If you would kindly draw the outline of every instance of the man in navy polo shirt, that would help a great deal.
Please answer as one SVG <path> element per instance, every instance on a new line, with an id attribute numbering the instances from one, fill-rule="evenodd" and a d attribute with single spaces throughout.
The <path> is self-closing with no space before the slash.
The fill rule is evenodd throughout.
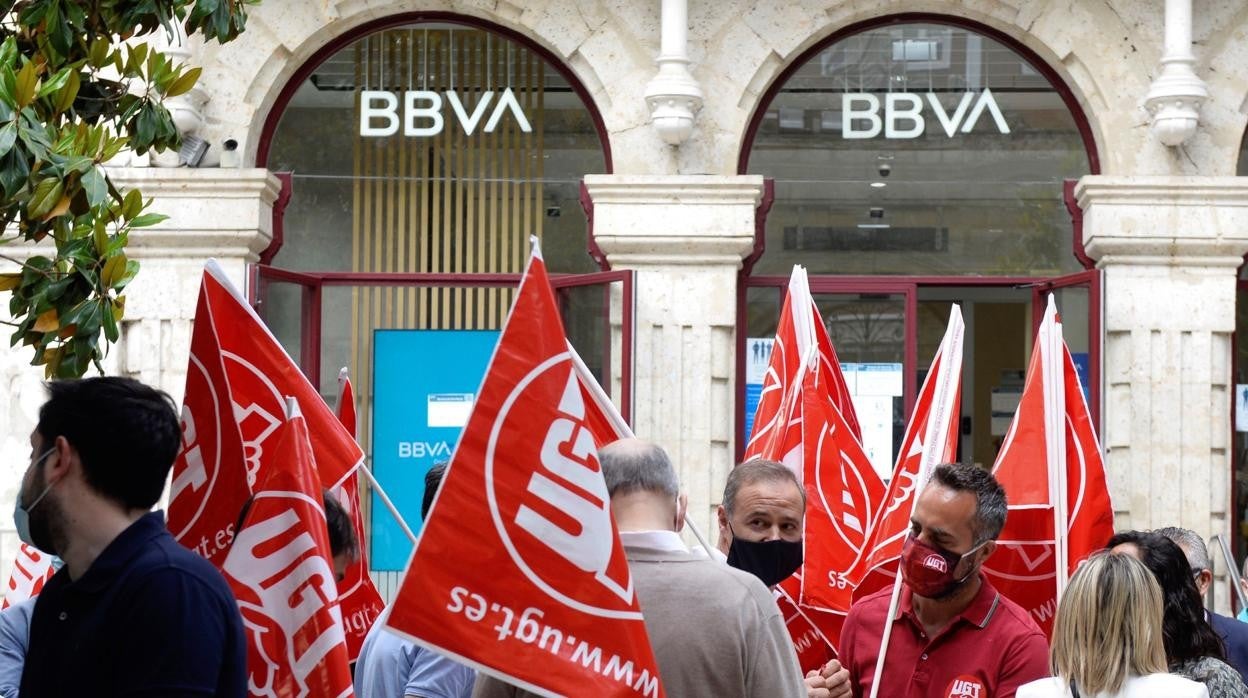
<path id="1" fill-rule="evenodd" d="M 222 576 L 204 559 L 178 544 L 166 529 L 162 512 L 149 512 L 159 499 L 182 438 L 177 411 L 169 395 L 127 378 L 101 377 L 47 383 L 49 398 L 40 411 L 38 425 L 31 435 L 32 460 L 21 484 L 14 519 L 22 540 L 64 560 L 65 566 L 46 584 L 35 605 L 20 691 L 23 696 L 63 696 L 85 693 L 93 696 L 240 697 L 246 693 L 246 648 L 238 606 Z"/>
<path id="2" fill-rule="evenodd" d="M 981 572 L 982 563 L 992 554 L 1006 518 L 1007 505 L 1004 490 L 988 471 L 970 464 L 940 464 L 917 500 L 900 565 L 905 584 L 897 614 L 888 619 L 891 586 L 853 605 L 842 628 L 840 661 L 849 670 L 855 698 L 870 695 L 884 627 L 893 625 L 884 667 L 879 677 L 881 698 L 1012 698 L 1020 685 L 1049 675 L 1048 646 L 1042 631 L 1024 610 L 998 593 Z"/>

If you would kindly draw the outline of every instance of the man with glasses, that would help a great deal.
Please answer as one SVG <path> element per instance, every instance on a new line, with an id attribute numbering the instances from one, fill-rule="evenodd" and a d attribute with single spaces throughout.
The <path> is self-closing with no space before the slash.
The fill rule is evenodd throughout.
<path id="1" fill-rule="evenodd" d="M 1213 579 L 1212 567 L 1207 548 L 1202 538 L 1192 530 L 1176 527 L 1161 528 L 1154 532 L 1172 540 L 1183 552 L 1192 568 L 1195 581 L 1202 598 L 1206 598 Z M 1206 610 L 1206 618 L 1225 645 L 1227 663 L 1236 669 L 1248 684 L 1248 625 L 1235 619 Z"/>
<path id="2" fill-rule="evenodd" d="M 897 614 L 888 619 L 892 587 L 865 598 L 850 609 L 841 636 L 841 662 L 850 672 L 855 698 L 870 695 L 885 626 L 893 625 L 883 670 L 879 674 L 881 698 L 961 698 L 968 695 L 1012 698 L 1020 685 L 1049 675 L 1047 639 L 1027 612 L 1001 595 L 982 573 L 982 565 L 992 554 L 1005 521 L 1007 506 L 1004 490 L 988 471 L 970 464 L 947 464 L 938 466 L 917 501 L 899 565 L 904 583 Z"/>

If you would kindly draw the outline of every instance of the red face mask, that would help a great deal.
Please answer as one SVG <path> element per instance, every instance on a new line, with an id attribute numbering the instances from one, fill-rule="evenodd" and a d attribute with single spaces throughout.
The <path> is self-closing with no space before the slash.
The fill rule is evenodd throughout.
<path id="1" fill-rule="evenodd" d="M 957 591 L 974 574 L 974 570 L 959 578 L 955 578 L 954 574 L 961 561 L 981 548 L 987 541 L 981 542 L 966 553 L 959 555 L 925 543 L 917 539 L 912 535 L 908 535 L 904 544 L 901 556 L 901 569 L 904 581 L 914 593 L 925 598 L 938 599 L 947 597 Z"/>

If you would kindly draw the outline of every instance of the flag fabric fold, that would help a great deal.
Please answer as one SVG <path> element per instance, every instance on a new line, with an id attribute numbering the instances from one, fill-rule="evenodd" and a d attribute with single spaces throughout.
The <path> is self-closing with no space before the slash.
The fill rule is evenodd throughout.
<path id="1" fill-rule="evenodd" d="M 222 569 L 238 601 L 248 641 L 248 684 L 250 695 L 290 698 L 323 697 L 342 698 L 353 694 L 346 641 L 342 625 L 320 483 L 315 468 L 306 420 L 295 409 L 289 419 L 278 427 L 273 462 L 260 481 Z"/>
<path id="2" fill-rule="evenodd" d="M 959 422 L 958 415 L 965 329 L 959 307 L 954 303 L 951 307 L 949 323 L 918 396 L 899 451 L 898 459 L 885 495 L 875 516 L 871 532 L 864 547 L 866 551 L 850 576 L 855 601 L 894 583 L 902 547 L 908 530 L 915 499 L 926 484 L 935 466 L 955 459 Z"/>
<path id="3" fill-rule="evenodd" d="M 344 578 L 337 586 L 340 603 L 340 609 L 350 662 L 356 660 L 368 631 L 384 609 L 384 602 L 368 573 L 368 549 L 363 515 L 360 504 L 360 473 L 356 471 L 346 478 L 341 485 L 330 491 L 350 517 L 359 547 L 359 557 L 348 565 Z M 337 413 L 339 421 L 354 438 L 357 432 L 357 417 L 353 387 L 345 369 L 340 371 Z"/>
<path id="4" fill-rule="evenodd" d="M 54 575 L 56 570 L 53 564 L 53 557 L 32 546 L 21 543 L 14 561 L 14 566 L 7 585 L 0 610 L 25 601 L 38 595 L 48 580 Z"/>
<path id="5" fill-rule="evenodd" d="M 596 455 L 597 444 L 614 439 L 596 434 L 590 423 L 609 419 L 603 415 L 595 417 L 564 335 L 558 310 L 537 245 L 535 249 L 470 416 L 385 623 L 418 643 L 542 695 L 662 696 L 663 692 Z"/>
<path id="6" fill-rule="evenodd" d="M 284 417 L 284 396 L 295 396 L 305 413 L 320 484 L 327 489 L 342 484 L 363 461 L 363 454 L 355 440 L 260 319 L 211 259 L 204 268 L 193 331 L 183 411 L 184 441 L 173 468 L 168 527 L 177 539 L 219 566 L 232 541 L 241 505 L 275 464 L 276 443 Z"/>
<path id="7" fill-rule="evenodd" d="M 1072 357 L 1064 341 L 1052 295 L 1037 335 L 1020 401 L 994 467 L 994 473 L 1006 492 L 1010 511 L 995 552 L 985 565 L 985 572 L 1002 593 L 1028 611 L 1047 634 L 1051 633 L 1057 602 L 1063 583 L 1081 562 L 1104 545 L 1113 534 L 1113 512 L 1099 446 Z"/>

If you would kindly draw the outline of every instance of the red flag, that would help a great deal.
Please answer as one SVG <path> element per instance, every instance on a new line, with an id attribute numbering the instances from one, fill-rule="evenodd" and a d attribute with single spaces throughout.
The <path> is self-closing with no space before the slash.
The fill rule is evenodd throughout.
<path id="1" fill-rule="evenodd" d="M 21 543 L 0 609 L 6 608 L 25 601 L 38 595 L 46 583 L 55 573 L 51 556 L 30 545 Z"/>
<path id="2" fill-rule="evenodd" d="M 219 565 L 222 554 L 228 549 L 242 502 L 274 463 L 276 439 L 283 421 L 285 394 L 297 397 L 304 411 L 316 456 L 315 465 L 324 488 L 339 485 L 362 462 L 363 454 L 353 438 L 251 308 L 236 291 L 214 261 L 205 265 L 193 334 L 184 408 L 184 443 L 174 468 L 168 526 L 178 540 Z M 240 432 L 242 455 L 236 454 L 233 431 Z"/>
<path id="3" fill-rule="evenodd" d="M 584 423 L 594 436 L 596 447 L 600 448 L 612 442 L 625 438 L 632 438 L 634 434 L 569 341 L 567 346 L 579 382 L 585 409 Z"/>
<path id="4" fill-rule="evenodd" d="M 817 363 L 805 376 L 802 385 L 802 404 L 803 478 L 808 500 L 804 534 L 805 551 L 800 599 L 802 605 L 843 615 L 849 610 L 853 588 L 849 579 L 862 554 L 873 524 L 873 517 L 885 495 L 885 487 L 834 401 L 820 383 L 826 384 L 826 368 Z M 826 633 L 835 645 L 839 639 L 839 632 Z"/>
<path id="5" fill-rule="evenodd" d="M 800 383 L 799 372 L 803 357 L 811 346 L 816 346 L 829 383 L 826 388 L 855 438 L 861 440 L 861 433 L 853 404 L 836 354 L 819 311 L 810 293 L 805 269 L 795 265 L 777 328 L 768 367 L 754 419 L 752 433 L 744 451 L 745 460 L 760 456 L 770 440 L 780 438 L 774 432 L 785 432 L 788 427 L 784 406 L 791 387 Z M 784 460 L 773 453 L 769 459 Z"/>
<path id="6" fill-rule="evenodd" d="M 351 517 L 354 531 L 359 545 L 359 558 L 347 566 L 343 580 L 337 584 L 340 609 L 350 662 L 357 659 L 364 640 L 369 630 L 384 608 L 384 602 L 369 575 L 364 523 L 360 502 L 359 471 L 346 478 L 342 485 L 330 491 Z M 355 435 L 357 420 L 353 388 L 345 368 L 340 372 L 339 381 L 340 388 L 337 412 L 339 421 L 350 434 Z"/>
<path id="7" fill-rule="evenodd" d="M 248 638 L 248 679 L 250 695 L 293 697 L 351 697 L 352 683 L 337 596 L 319 478 L 316 474 L 307 424 L 296 408 L 290 419 L 278 427 L 271 466 L 266 471 L 222 569 L 237 598 Z"/>
<path id="8" fill-rule="evenodd" d="M 191 340 L 184 399 L 181 412 L 182 446 L 173 467 L 166 526 L 178 541 L 220 567 L 234 538 L 237 519 L 252 491 L 244 461 L 244 448 L 217 333 L 218 322 L 214 316 L 214 305 L 205 285 L 201 285 Z"/>
<path id="9" fill-rule="evenodd" d="M 828 661 L 837 657 L 833 642 L 826 633 L 831 632 L 833 637 L 838 637 L 844 619 L 843 615 L 824 613 L 800 606 L 797 600 L 797 591 L 801 584 L 800 571 L 774 588 L 773 594 L 790 636 L 802 673 L 821 670 Z"/>
<path id="10" fill-rule="evenodd" d="M 1061 325 L 1051 298 L 1036 339 L 1020 402 L 993 471 L 1007 493 L 1009 513 L 995 553 L 984 566 L 997 589 L 1030 612 L 1046 633 L 1051 633 L 1060 584 L 1084 559 L 1102 547 L 1114 533 L 1112 509 L 1099 448 L 1074 364 L 1062 337 Z M 1057 521 L 1065 519 L 1061 538 L 1054 536 Z M 1062 580 L 1056 578 L 1061 559 L 1066 561 Z M 1065 491 L 1065 498 L 1052 496 Z"/>
<path id="11" fill-rule="evenodd" d="M 861 598 L 893 583 L 917 493 L 924 487 L 934 467 L 955 457 L 959 421 L 957 413 L 960 395 L 964 326 L 959 308 L 956 304 L 951 306 L 949 325 L 922 387 L 900 448 L 898 459 L 884 499 L 874 518 L 871 533 L 864 547 L 866 551 L 851 577 L 855 587 L 853 598 Z"/>
<path id="12" fill-rule="evenodd" d="M 466 427 L 386 621 L 389 626 L 420 643 L 532 691 L 550 695 L 662 696 L 663 692 L 596 455 L 595 437 L 586 424 L 587 407 L 537 245 Z"/>

